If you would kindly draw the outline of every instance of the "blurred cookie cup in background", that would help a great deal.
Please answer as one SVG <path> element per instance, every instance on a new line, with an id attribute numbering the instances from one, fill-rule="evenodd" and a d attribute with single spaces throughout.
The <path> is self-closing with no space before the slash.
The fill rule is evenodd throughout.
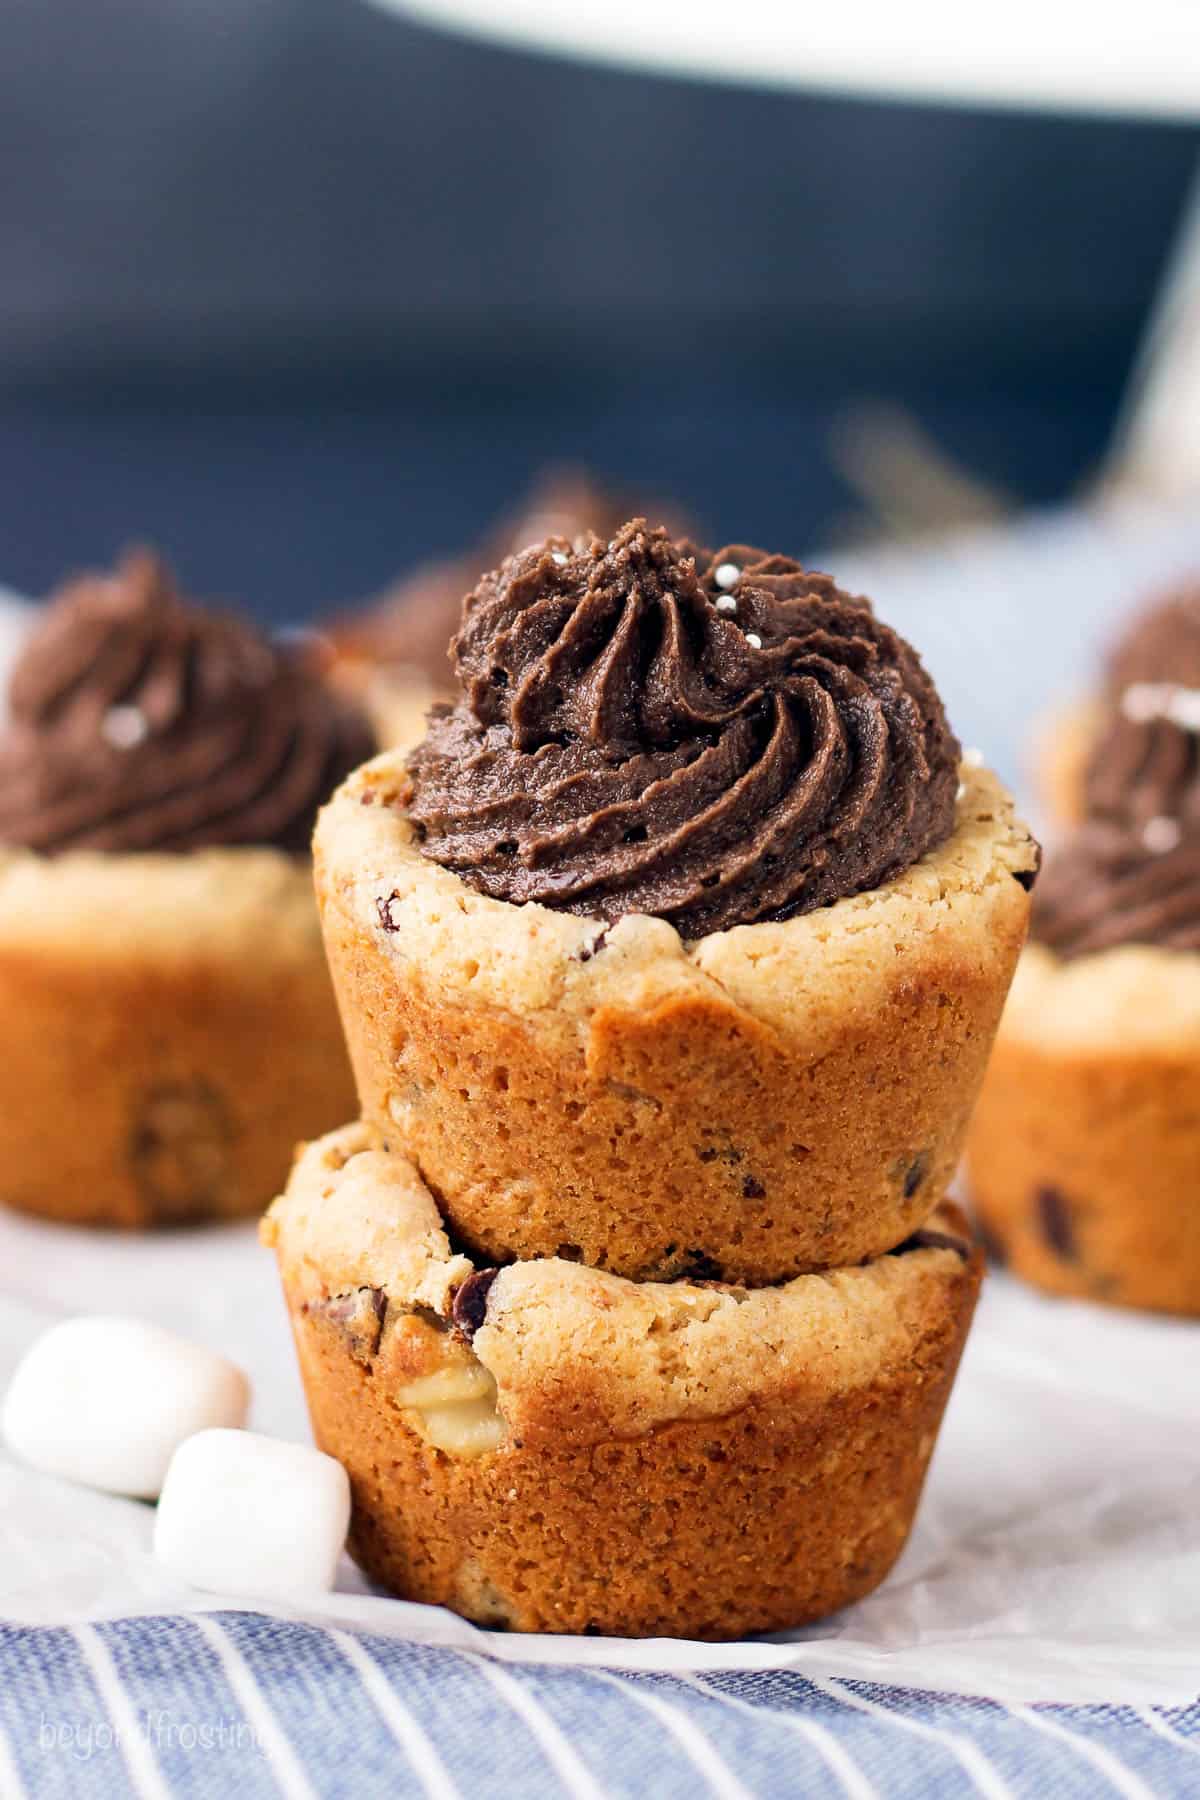
<path id="1" fill-rule="evenodd" d="M 259 1211 L 279 1187 L 296 1141 L 343 1119 L 354 1094 L 312 899 L 309 841 L 317 806 L 374 745 L 364 718 L 292 655 L 240 619 L 182 601 L 160 561 L 144 551 L 127 557 L 113 576 L 87 576 L 66 586 L 38 622 L 11 676 L 8 723 L 0 740 L 0 1018 L 8 1038 L 0 1063 L 0 1198 L 25 1211 L 70 1222 L 131 1227 L 190 1223 Z"/>
<path id="2" fill-rule="evenodd" d="M 727 1639 L 805 1624 L 863 1597 L 884 1578 L 906 1541 L 977 1296 L 982 1259 L 952 1206 L 890 1254 L 859 1266 L 756 1291 L 712 1282 L 636 1283 L 556 1257 L 481 1268 L 450 1244 L 433 1198 L 411 1164 L 360 1123 L 307 1148 L 261 1230 L 277 1254 L 317 1443 L 347 1468 L 353 1493 L 352 1553 L 369 1576 L 403 1598 L 447 1606 L 480 1624 L 525 1631 Z"/>
<path id="3" fill-rule="evenodd" d="M 829 578 L 742 545 L 707 553 L 634 520 L 606 543 L 551 540 L 509 559 L 471 594 L 454 651 L 460 698 L 434 712 L 428 737 L 410 759 L 388 753 L 354 775 L 322 813 L 315 842 L 318 897 L 364 1115 L 417 1163 L 458 1241 L 488 1261 L 561 1256 L 632 1278 L 704 1277 L 763 1284 L 877 1255 L 902 1241 L 936 1207 L 951 1179 L 1025 928 L 1038 851 L 994 776 L 964 764 L 934 687 L 911 647 Z"/>
<path id="4" fill-rule="evenodd" d="M 607 539 L 637 508 L 584 469 L 567 465 L 542 468 L 518 502 L 467 551 L 426 561 L 359 609 L 336 614 L 324 624 L 322 635 L 329 647 L 329 671 L 336 684 L 365 706 L 381 746 L 413 747 L 424 736 L 429 706 L 452 695 L 455 686 L 448 647 L 461 622 L 463 601 L 485 570 L 495 567 L 508 555 L 552 537 L 573 542 L 592 533 Z M 682 529 L 682 510 L 670 507 L 664 514 Z"/>
<path id="5" fill-rule="evenodd" d="M 1049 859 L 1034 903 L 1033 938 L 1018 970 L 969 1135 L 968 1169 L 971 1197 L 987 1236 L 1017 1274 L 1050 1291 L 1134 1307 L 1200 1316 L 1200 832 L 1194 814 L 1195 785 L 1158 781 L 1151 799 L 1143 769 L 1137 788 L 1149 817 L 1091 818 Z M 1189 747 L 1180 742 L 1170 766 L 1182 767 Z"/>
<path id="6" fill-rule="evenodd" d="M 1034 726 L 1034 775 L 1037 799 L 1043 816 L 1057 826 L 1071 826 L 1079 823 L 1084 815 L 1087 773 L 1104 713 L 1104 707 L 1096 699 L 1081 699 L 1073 703 L 1060 706 L 1038 718 Z"/>

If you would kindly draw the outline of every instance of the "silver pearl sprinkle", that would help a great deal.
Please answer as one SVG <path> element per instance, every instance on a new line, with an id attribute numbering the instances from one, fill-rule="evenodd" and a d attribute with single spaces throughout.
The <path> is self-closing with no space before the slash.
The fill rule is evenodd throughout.
<path id="1" fill-rule="evenodd" d="M 721 563 L 714 571 L 714 579 L 717 586 L 724 590 L 733 589 L 742 574 L 739 567 L 731 563 Z"/>
<path id="2" fill-rule="evenodd" d="M 1200 690 L 1170 683 L 1134 683 L 1124 690 L 1121 700 L 1121 708 L 1126 717 L 1136 723 L 1147 723 L 1163 720 L 1190 734 L 1200 734 Z"/>
<path id="3" fill-rule="evenodd" d="M 101 722 L 101 732 L 106 741 L 115 748 L 125 750 L 134 748 L 144 741 L 148 734 L 148 725 L 144 715 L 137 706 L 115 705 L 108 709 Z"/>
<path id="4" fill-rule="evenodd" d="M 757 633 L 747 632 L 745 640 L 750 647 L 757 650 L 762 648 L 762 638 Z"/>
<path id="5" fill-rule="evenodd" d="M 738 601 L 730 595 L 722 595 L 715 602 L 717 612 L 728 616 L 736 615 L 738 608 Z"/>
<path id="6" fill-rule="evenodd" d="M 1142 839 L 1145 849 L 1152 854 L 1165 854 L 1177 848 L 1182 838 L 1182 830 L 1178 821 L 1166 815 L 1158 815 L 1148 820 L 1142 831 Z"/>

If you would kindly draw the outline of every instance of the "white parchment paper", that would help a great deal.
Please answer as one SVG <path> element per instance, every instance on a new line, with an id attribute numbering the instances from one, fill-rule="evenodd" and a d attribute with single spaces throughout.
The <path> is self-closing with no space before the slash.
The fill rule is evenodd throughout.
<path id="1" fill-rule="evenodd" d="M 672 1669 L 796 1667 L 800 1671 L 1022 1700 L 1179 1704 L 1200 1691 L 1200 1326 L 1044 1300 L 1005 1277 L 991 1278 L 935 1458 L 914 1539 L 887 1583 L 863 1604 L 791 1640 L 716 1646 L 665 1640 L 556 1639 L 485 1634 L 444 1612 L 371 1594 L 347 1561 L 337 1592 L 293 1609 L 293 1615 L 426 1642 L 469 1646 L 508 1660 Z M 307 1437 L 307 1422 L 272 1261 L 248 1226 L 140 1240 L 96 1236 L 0 1215 L 0 1383 L 37 1330 L 70 1310 L 126 1311 L 158 1320 L 232 1354 L 253 1375 L 255 1427 L 281 1436 Z M 184 1590 L 159 1570 L 150 1553 L 152 1511 L 140 1504 L 93 1495 L 0 1459 L 0 1616 L 29 1623 L 58 1623 L 151 1612 L 204 1610 L 248 1601 Z"/>

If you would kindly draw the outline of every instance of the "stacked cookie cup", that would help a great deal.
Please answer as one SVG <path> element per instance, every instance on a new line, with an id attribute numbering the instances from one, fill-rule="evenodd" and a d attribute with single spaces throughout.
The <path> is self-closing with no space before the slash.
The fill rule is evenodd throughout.
<path id="1" fill-rule="evenodd" d="M 964 766 L 930 681 L 909 648 L 825 578 L 738 546 L 710 557 L 635 522 L 608 543 L 555 540 L 510 560 L 472 595 L 455 652 L 463 693 L 410 760 L 388 753 L 352 775 L 320 818 L 315 847 L 318 898 L 363 1116 L 305 1151 L 264 1229 L 278 1255 L 318 1442 L 348 1467 L 356 1501 L 351 1544 L 364 1569 L 395 1592 L 511 1629 L 724 1638 L 804 1624 L 868 1593 L 905 1543 L 977 1296 L 982 1262 L 946 1193 L 1024 932 L 1037 852 L 993 776 Z"/>

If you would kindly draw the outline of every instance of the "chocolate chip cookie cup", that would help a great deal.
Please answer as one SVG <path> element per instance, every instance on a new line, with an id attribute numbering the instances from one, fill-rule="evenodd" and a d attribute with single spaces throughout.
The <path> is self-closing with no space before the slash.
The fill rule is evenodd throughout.
<path id="1" fill-rule="evenodd" d="M 418 744 L 426 731 L 429 710 L 442 695 L 423 669 L 396 664 L 382 668 L 348 653 L 327 652 L 322 641 L 321 651 L 311 659 L 348 703 L 360 708 L 370 724 L 376 747 L 408 750 Z"/>
<path id="2" fill-rule="evenodd" d="M 1035 770 L 1038 795 L 1047 817 L 1059 825 L 1072 826 L 1081 822 L 1084 815 L 1088 768 L 1103 728 L 1104 710 L 1098 701 L 1089 699 L 1055 709 L 1041 720 L 1037 728 Z"/>
<path id="3" fill-rule="evenodd" d="M 1200 1317 L 1200 843 L 1181 841 L 1155 857 L 1132 833 L 1092 823 L 1048 866 L 1044 902 L 1035 912 L 1035 941 L 1022 957 L 969 1136 L 968 1166 L 971 1197 L 987 1236 L 1017 1274 L 1052 1293 Z M 1128 941 L 1130 932 L 1158 941 Z"/>
<path id="4" fill-rule="evenodd" d="M 244 848 L 182 856 L 69 854 L 52 860 L 0 850 L 0 1197 L 19 1210 L 73 1223 L 128 1227 L 187 1224 L 259 1212 L 278 1188 L 296 1142 L 354 1107 L 354 1093 L 311 894 L 311 871 L 303 862 L 273 850 Z"/>
<path id="5" fill-rule="evenodd" d="M 19 1209 L 58 1220 L 108 1226 L 176 1225 L 258 1212 L 279 1188 L 297 1141 L 336 1123 L 353 1104 L 353 1084 L 321 943 L 306 843 L 318 803 L 371 745 L 363 721 L 245 623 L 184 605 L 153 558 L 129 559 L 116 577 L 81 580 L 49 609 L 13 674 L 10 721 L 0 747 L 0 1198 Z"/>
<path id="6" fill-rule="evenodd" d="M 784 560 L 733 549 L 705 563 L 633 527 L 613 548 L 534 550 L 506 565 L 473 602 L 458 657 L 469 699 L 442 718 L 410 765 L 387 755 L 355 773 L 321 815 L 314 852 L 323 927 L 365 1116 L 416 1161 L 458 1239 L 487 1261 L 558 1255 L 635 1279 L 698 1275 L 760 1284 L 862 1260 L 899 1244 L 941 1199 L 952 1176 L 1025 927 L 1038 851 L 991 774 L 965 767 L 916 656 L 857 602 Z M 647 645 L 615 680 L 611 661 L 644 626 L 651 644 L 692 644 L 690 667 L 658 667 Z M 549 665 L 560 687 L 539 725 L 505 711 L 544 680 Z M 571 685 L 556 650 L 579 645 L 587 613 L 592 640 Z M 565 695 L 590 686 L 589 723 L 570 719 Z M 649 723 L 617 717 L 638 684 Z M 533 633 L 536 668 L 526 671 L 520 629 Z"/>
<path id="7" fill-rule="evenodd" d="M 408 750 L 420 742 L 426 730 L 429 711 L 439 697 L 436 688 L 417 671 L 390 668 L 369 671 L 364 677 L 360 690 L 362 705 L 379 745 Z"/>
<path id="8" fill-rule="evenodd" d="M 981 1262 L 951 1207 L 899 1251 L 866 1265 L 756 1291 L 707 1283 L 638 1284 L 556 1258 L 483 1271 L 450 1247 L 433 1200 L 410 1165 L 360 1123 L 308 1148 L 262 1230 L 278 1257 L 317 1441 L 348 1469 L 354 1500 L 351 1551 L 371 1578 L 404 1598 L 445 1605 L 482 1624 L 518 1630 L 726 1639 L 804 1624 L 863 1597 L 886 1576 L 907 1538 L 978 1291 Z"/>
<path id="9" fill-rule="evenodd" d="M 454 684 L 448 657 L 448 645 L 460 625 L 464 599 L 483 570 L 501 561 L 507 554 L 551 536 L 569 541 L 618 530 L 628 515 L 627 499 L 598 484 L 583 468 L 549 466 L 542 470 L 508 515 L 498 520 L 469 551 L 420 565 L 364 608 L 330 618 L 321 636 L 332 652 L 331 672 L 338 687 L 365 707 L 381 747 L 413 748 L 424 737 L 429 707 L 453 694 Z"/>

